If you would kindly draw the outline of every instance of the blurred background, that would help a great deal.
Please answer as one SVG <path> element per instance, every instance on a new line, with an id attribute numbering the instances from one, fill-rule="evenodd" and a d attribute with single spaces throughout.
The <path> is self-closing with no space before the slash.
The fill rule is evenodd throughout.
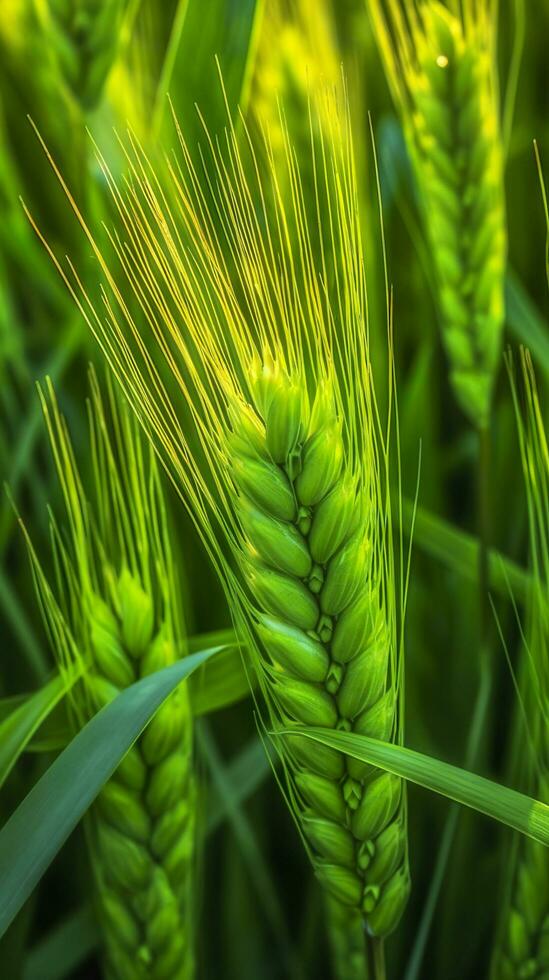
<path id="1" fill-rule="evenodd" d="M 93 298 L 100 287 L 88 247 L 28 118 L 39 131 L 84 216 L 95 230 L 109 220 L 109 207 L 94 141 L 117 179 L 124 173 L 124 155 L 117 136 L 130 128 L 154 162 L 177 145 L 170 103 L 193 154 L 205 139 L 200 114 L 212 133 L 223 133 L 228 108 L 236 121 L 238 106 L 249 127 L 268 126 L 276 151 L 281 99 L 297 153 L 306 161 L 308 150 L 307 102 L 318 87 L 338 84 L 342 65 L 349 90 L 363 215 L 374 363 L 379 365 L 378 389 L 384 399 L 385 293 L 374 149 L 377 157 L 389 273 L 394 295 L 395 346 L 404 497 L 414 499 L 421 446 L 419 504 L 406 632 L 406 744 L 463 765 L 477 683 L 478 603 L 474 546 L 476 437 L 452 397 L 433 299 L 430 260 L 402 130 L 392 104 L 364 0 L 3 0 L 0 21 L 0 449 L 2 474 L 40 552 L 46 553 L 49 503 L 55 507 L 59 495 L 34 383 L 50 374 L 69 425 L 82 473 L 86 475 L 86 371 L 91 360 L 102 370 L 100 353 L 23 211 L 21 198 L 56 254 L 71 257 Z M 258 738 L 251 699 L 245 698 L 203 720 L 198 745 L 204 792 L 198 906 L 199 977 L 281 978 L 330 976 L 321 898 L 299 839 Z M 548 3 L 544 0 L 528 10 L 510 0 L 501 4 L 499 43 L 501 91 L 509 122 L 506 174 L 509 256 L 505 344 L 531 348 L 543 401 L 549 370 L 548 293 L 546 275 L 546 226 L 532 140 L 537 139 L 542 161 L 549 154 Z M 460 819 L 430 933 L 420 977 L 485 977 L 497 912 L 494 903 L 507 838 L 505 832 L 476 816 L 463 813 Z M 95 954 L 97 938 L 90 911 L 78 830 L 0 946 L 1 976 L 39 980 L 99 977 Z M 24 545 L 12 507 L 4 494 L 0 511 L 1 697 L 32 690 L 43 682 L 53 665 L 35 599 Z M 492 440 L 491 537 L 493 546 L 519 564 L 527 562 L 526 510 L 509 380 L 502 364 L 497 387 Z M 409 908 L 390 948 L 391 976 L 403 976 L 424 914 L 449 805 L 413 786 L 410 791 L 410 854 L 414 886 Z M 211 632 L 231 624 L 224 599 L 182 507 L 170 499 L 189 633 Z M 492 631 L 497 665 L 481 771 L 509 782 L 509 728 L 516 695 L 494 619 Z M 52 756 L 28 753 L 0 794 L 0 822 L 7 817 Z M 516 614 L 503 589 L 493 600 L 511 659 L 520 645 Z M 522 50 L 515 100 L 506 98 L 507 83 Z"/>

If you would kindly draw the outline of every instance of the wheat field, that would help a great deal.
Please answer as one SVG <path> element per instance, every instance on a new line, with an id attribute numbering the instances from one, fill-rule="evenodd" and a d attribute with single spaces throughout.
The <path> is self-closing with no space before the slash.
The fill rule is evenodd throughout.
<path id="1" fill-rule="evenodd" d="M 0 509 L 0 977 L 12 980 L 540 980 L 549 977 L 549 281 L 547 3 L 474 0 L 5 0 L 0 13 L 0 437 L 3 488 Z"/>

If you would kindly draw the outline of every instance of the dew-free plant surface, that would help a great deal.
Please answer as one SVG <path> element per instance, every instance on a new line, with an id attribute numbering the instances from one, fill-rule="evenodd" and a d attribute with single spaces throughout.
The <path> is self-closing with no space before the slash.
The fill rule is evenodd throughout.
<path id="1" fill-rule="evenodd" d="M 542 979 L 548 971 L 547 629 L 547 432 L 549 343 L 544 171 L 548 149 L 546 6 L 485 0 L 208 0 L 5 0 L 0 18 L 0 455 L 6 492 L 0 512 L 0 973 L 15 980 L 202 978 L 367 980 Z"/>

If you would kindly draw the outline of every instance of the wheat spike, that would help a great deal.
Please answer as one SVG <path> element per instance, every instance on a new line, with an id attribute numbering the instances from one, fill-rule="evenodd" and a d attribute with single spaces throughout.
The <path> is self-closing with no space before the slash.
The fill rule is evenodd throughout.
<path id="1" fill-rule="evenodd" d="M 504 279 L 506 252 L 503 177 L 503 155 L 495 74 L 495 13 L 491 0 L 467 1 L 460 6 L 450 3 L 446 6 L 433 0 L 399 0 L 391 4 L 376 0 L 369 6 L 395 101 L 400 111 L 418 183 L 436 277 L 438 305 L 443 339 L 449 360 L 451 380 L 457 400 L 475 426 L 487 427 L 493 387 L 499 362 L 504 314 Z"/>
<path id="2" fill-rule="evenodd" d="M 75 658 L 83 663 L 83 681 L 70 698 L 74 724 L 77 729 L 127 685 L 175 661 L 182 654 L 182 623 L 158 475 L 152 454 L 144 451 L 129 411 L 112 400 L 109 419 L 93 372 L 90 411 L 91 451 L 96 480 L 94 506 L 88 503 L 69 439 L 51 384 L 42 399 L 54 456 L 66 506 L 70 532 L 68 545 L 55 523 L 52 527 L 58 574 L 58 595 L 55 599 L 34 557 L 35 575 L 54 650 L 63 667 L 70 668 Z M 188 980 L 193 974 L 192 886 L 194 851 L 194 783 L 192 769 L 192 717 L 187 689 L 183 685 L 163 705 L 101 792 L 85 820 L 95 885 L 95 897 L 103 944 L 106 976 L 115 980 L 150 978 L 157 980 Z"/>
<path id="3" fill-rule="evenodd" d="M 245 535 L 243 572 L 255 601 L 255 631 L 262 653 L 263 682 L 283 724 L 317 725 L 390 739 L 395 721 L 395 691 L 390 671 L 390 629 L 386 621 L 375 550 L 375 517 L 359 476 L 349 465 L 335 403 L 328 382 L 320 386 L 309 416 L 305 385 L 300 377 L 291 378 L 274 362 L 259 370 L 255 383 L 254 417 L 239 427 L 237 413 L 227 449 L 239 494 L 236 507 Z M 320 881 L 343 903 L 361 908 L 371 935 L 386 936 L 398 922 L 407 897 L 406 837 L 401 805 L 402 781 L 328 751 L 325 756 L 295 737 L 286 759 L 295 787 L 297 817 Z M 254 441 L 249 440 L 250 425 L 254 426 Z"/>
<path id="4" fill-rule="evenodd" d="M 124 195 L 115 185 L 104 160 L 99 156 L 127 240 L 123 248 L 117 230 L 110 237 L 128 277 L 118 279 L 105 262 L 89 228 L 84 228 L 106 279 L 106 318 L 81 294 L 79 282 L 59 268 L 132 403 L 162 453 L 223 583 L 238 630 L 250 645 L 268 713 L 263 724 L 272 731 L 294 724 L 338 726 L 401 741 L 403 673 L 400 632 L 404 595 L 395 570 L 388 487 L 391 419 L 381 420 L 375 403 L 368 344 L 367 300 L 348 104 L 326 95 L 331 124 L 312 162 L 318 197 L 328 218 L 306 207 L 298 164 L 282 117 L 284 154 L 272 154 L 268 136 L 260 149 L 268 171 L 262 175 L 250 133 L 243 152 L 231 128 L 223 148 L 211 140 L 210 172 L 197 174 L 182 136 L 182 160 L 169 165 L 171 184 L 162 185 L 135 140 L 128 150 L 132 192 Z M 283 759 L 288 802 L 322 885 L 342 902 L 360 911 L 372 936 L 385 936 L 396 926 L 409 892 L 405 791 L 401 781 L 297 737 L 274 739 Z M 168 394 L 154 360 L 155 347 L 167 359 L 180 395 Z M 127 288 L 144 313 L 144 326 L 139 328 L 130 311 Z M 201 189 L 205 181 L 214 199 L 209 206 Z"/>
<path id="5" fill-rule="evenodd" d="M 526 409 L 521 411 L 516 383 L 513 376 L 513 387 L 528 505 L 531 559 L 533 571 L 527 626 L 528 644 L 521 687 L 521 705 L 525 713 L 528 739 L 522 734 L 522 756 L 526 751 L 527 763 L 520 764 L 528 779 L 526 789 L 542 802 L 549 802 L 549 673 L 547 657 L 549 638 L 549 625 L 547 617 L 547 591 L 549 583 L 549 524 L 547 510 L 549 495 L 549 452 L 532 363 L 528 353 L 522 352 L 522 367 Z M 491 980 L 522 980 L 545 977 L 549 972 L 549 866 L 546 849 L 529 839 L 517 841 L 509 864 L 508 883 L 492 960 Z"/>

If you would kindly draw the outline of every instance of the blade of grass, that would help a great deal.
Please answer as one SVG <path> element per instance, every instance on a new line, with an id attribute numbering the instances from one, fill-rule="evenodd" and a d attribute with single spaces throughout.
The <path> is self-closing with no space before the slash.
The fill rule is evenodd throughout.
<path id="1" fill-rule="evenodd" d="M 454 527 L 443 519 L 418 506 L 415 515 L 413 538 L 415 544 L 428 554 L 469 581 L 476 582 L 478 578 L 478 543 L 476 537 Z M 508 598 L 510 593 L 519 601 L 526 601 L 530 580 L 528 573 L 511 560 L 493 550 L 489 552 L 488 563 L 489 583 L 491 588 Z M 402 531 L 408 535 L 411 531 L 414 512 L 414 505 L 410 500 L 402 499 Z"/>
<path id="2" fill-rule="evenodd" d="M 250 876 L 286 963 L 286 976 L 298 979 L 301 974 L 292 946 L 282 908 L 272 882 L 270 873 L 257 842 L 253 829 L 238 801 L 227 769 L 224 764 L 207 724 L 203 723 L 198 730 L 198 741 L 201 752 L 208 766 L 212 781 L 227 813 L 227 818 L 232 827 Z"/>
<path id="3" fill-rule="evenodd" d="M 234 630 L 226 629 L 190 638 L 188 651 L 192 652 L 197 649 L 197 643 L 200 648 L 221 645 L 225 647 L 224 651 L 194 674 L 190 682 L 191 701 L 194 715 L 198 717 L 229 706 L 241 700 L 250 694 L 253 677 L 251 672 L 246 670 L 243 651 L 236 639 Z"/>
<path id="4" fill-rule="evenodd" d="M 148 676 L 127 688 L 91 719 L 33 787 L 0 832 L 0 865 L 2 872 L 0 883 L 0 936 L 4 933 L 15 916 L 35 887 L 61 847 L 155 712 L 178 684 L 221 648 L 215 648 L 191 655 L 156 673 Z"/>
<path id="5" fill-rule="evenodd" d="M 74 970 L 97 948 L 100 936 L 91 906 L 84 906 L 78 909 L 53 929 L 31 949 L 26 958 L 21 980 L 62 980 L 73 975 Z"/>
<path id="6" fill-rule="evenodd" d="M 43 682 L 48 673 L 50 667 L 43 651 L 34 633 L 17 595 L 14 591 L 8 579 L 0 567 L 0 601 L 5 619 L 11 626 L 14 635 L 19 642 L 21 651 L 25 656 L 28 664 L 37 680 Z"/>
<path id="7" fill-rule="evenodd" d="M 530 350 L 533 358 L 548 377 L 549 375 L 549 334 L 548 325 L 537 309 L 525 290 L 516 274 L 512 270 L 508 272 L 506 284 L 506 300 L 507 322 L 516 339 Z"/>
<path id="8" fill-rule="evenodd" d="M 15 707 L 9 716 L 5 717 L 0 724 L 0 787 L 2 786 L 18 759 L 29 743 L 35 733 L 52 711 L 65 695 L 79 675 L 75 671 L 71 678 L 58 676 L 54 677 L 42 688 L 31 695 L 22 703 Z"/>
<path id="9" fill-rule="evenodd" d="M 208 804 L 207 826 L 206 830 L 207 834 L 213 833 L 227 818 L 233 807 L 239 807 L 252 796 L 272 771 L 272 765 L 267 756 L 264 746 L 258 737 L 254 737 L 249 742 L 225 768 L 225 774 L 229 793 L 225 795 L 214 785 L 215 794 Z"/>
<path id="10" fill-rule="evenodd" d="M 549 846 L 549 806 L 537 800 L 471 772 L 408 748 L 351 733 L 329 731 L 318 728 L 302 728 L 298 726 L 290 730 L 282 731 L 277 734 L 298 734 L 340 751 L 364 762 L 374 765 L 498 821 L 544 845 Z"/>
<path id="11" fill-rule="evenodd" d="M 404 980 L 415 980 L 419 977 L 423 959 L 452 848 L 457 828 L 460 811 L 459 806 L 455 805 L 451 809 L 446 821 L 434 869 L 430 880 L 428 892 L 404 976 Z M 478 755 L 484 730 L 492 683 L 491 675 L 486 671 L 482 671 L 470 731 L 465 758 L 465 765 L 468 769 L 475 764 Z"/>

